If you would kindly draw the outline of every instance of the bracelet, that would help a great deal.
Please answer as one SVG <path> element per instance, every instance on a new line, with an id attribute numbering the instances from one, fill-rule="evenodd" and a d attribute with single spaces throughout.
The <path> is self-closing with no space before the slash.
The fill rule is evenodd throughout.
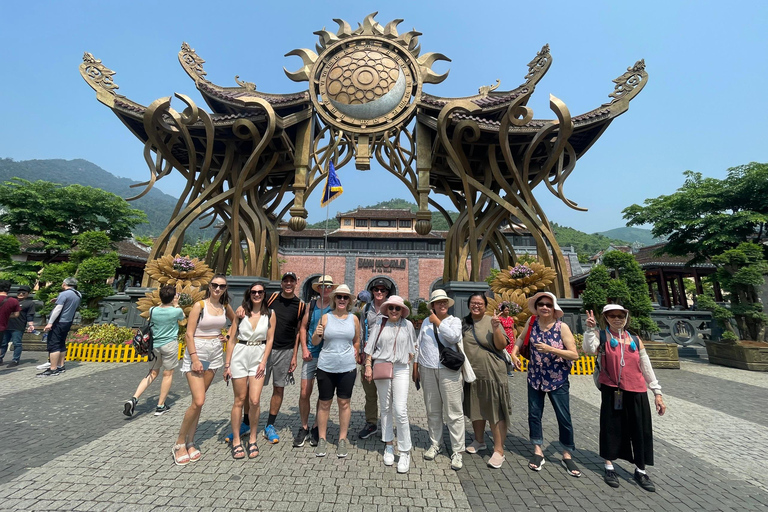
<path id="1" fill-rule="evenodd" d="M 230 368 L 231 364 L 225 364 L 224 367 L 226 368 Z"/>
<path id="2" fill-rule="evenodd" d="M 192 355 L 196 355 L 196 352 L 190 352 L 189 355 L 191 356 Z"/>

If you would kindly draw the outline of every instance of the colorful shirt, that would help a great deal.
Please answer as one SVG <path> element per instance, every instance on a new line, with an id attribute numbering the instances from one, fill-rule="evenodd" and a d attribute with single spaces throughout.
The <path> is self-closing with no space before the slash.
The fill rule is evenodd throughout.
<path id="1" fill-rule="evenodd" d="M 543 343 L 558 349 L 564 349 L 561 334 L 562 321 L 557 321 L 548 331 L 542 332 L 537 320 L 531 328 L 530 341 L 530 359 L 528 367 L 528 384 L 534 389 L 544 392 L 554 391 L 567 382 L 571 367 L 571 362 L 561 357 L 551 353 L 542 353 L 536 350 L 535 343 Z"/>

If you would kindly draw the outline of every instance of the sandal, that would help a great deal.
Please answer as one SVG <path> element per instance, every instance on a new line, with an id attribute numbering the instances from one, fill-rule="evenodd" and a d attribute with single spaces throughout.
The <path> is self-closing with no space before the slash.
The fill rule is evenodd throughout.
<path id="1" fill-rule="evenodd" d="M 577 478 L 582 476 L 582 474 L 575 462 L 571 458 L 561 459 L 561 464 L 568 472 L 572 476 Z"/>
<path id="2" fill-rule="evenodd" d="M 185 454 L 177 458 L 177 452 L 182 449 L 187 447 L 183 444 L 175 444 L 172 448 L 172 453 L 175 464 L 181 466 L 186 465 L 190 462 L 190 458 L 188 454 Z"/>
<path id="3" fill-rule="evenodd" d="M 236 460 L 241 460 L 245 458 L 245 451 L 242 446 L 242 444 L 231 446 L 232 458 Z"/>
<path id="4" fill-rule="evenodd" d="M 256 442 L 253 442 L 248 444 L 248 455 L 249 459 L 251 459 L 256 458 L 259 454 L 259 449 Z"/>
<path id="5" fill-rule="evenodd" d="M 186 443 L 186 445 L 188 452 L 190 461 L 195 462 L 201 458 L 201 452 L 195 447 L 193 442 Z"/>
<path id="6" fill-rule="evenodd" d="M 537 471 L 541 471 L 542 467 L 546 461 L 543 455 L 534 454 L 532 458 L 529 460 L 529 464 L 528 466 L 530 470 Z"/>

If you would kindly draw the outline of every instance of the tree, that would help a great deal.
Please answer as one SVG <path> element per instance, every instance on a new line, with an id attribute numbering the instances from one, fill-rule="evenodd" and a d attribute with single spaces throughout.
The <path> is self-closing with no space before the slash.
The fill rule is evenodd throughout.
<path id="1" fill-rule="evenodd" d="M 7 224 L 10 235 L 31 235 L 46 254 L 45 262 L 49 262 L 62 252 L 71 249 L 75 236 L 86 231 L 103 231 L 112 242 L 130 238 L 133 227 L 146 221 L 146 215 L 142 211 L 130 208 L 125 200 L 114 194 L 96 188 L 79 185 L 71 185 L 65 186 L 40 180 L 33 182 L 17 178 L 0 185 L 0 205 L 4 210 L 0 215 L 0 223 Z"/>
<path id="2" fill-rule="evenodd" d="M 703 178 L 700 172 L 685 171 L 686 181 L 674 194 L 645 200 L 645 206 L 634 204 L 622 210 L 628 226 L 647 224 L 653 224 L 652 233 L 655 237 L 666 237 L 665 253 L 682 256 L 693 255 L 691 262 L 699 262 L 730 249 L 736 248 L 742 242 L 751 241 L 759 243 L 766 238 L 766 223 L 768 219 L 768 164 L 753 163 L 729 169 L 725 179 Z"/>

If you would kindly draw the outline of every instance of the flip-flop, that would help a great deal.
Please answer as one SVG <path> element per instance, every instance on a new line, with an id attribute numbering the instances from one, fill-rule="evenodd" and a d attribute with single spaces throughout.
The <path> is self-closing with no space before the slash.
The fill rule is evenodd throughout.
<path id="1" fill-rule="evenodd" d="M 529 469 L 536 471 L 540 471 L 545 463 L 546 461 L 543 455 L 534 454 L 532 458 L 529 461 Z"/>
<path id="2" fill-rule="evenodd" d="M 251 459 L 256 458 L 259 454 L 259 449 L 257 443 L 253 442 L 255 443 L 248 443 L 248 458 Z"/>
<path id="3" fill-rule="evenodd" d="M 561 465 L 566 468 L 566 469 L 570 475 L 577 478 L 582 476 L 582 474 L 575 462 L 570 458 L 561 460 Z"/>
<path id="4" fill-rule="evenodd" d="M 231 446 L 232 458 L 236 460 L 240 460 L 245 459 L 246 454 L 244 448 L 243 450 L 242 444 L 237 444 L 239 445 L 235 445 Z"/>

